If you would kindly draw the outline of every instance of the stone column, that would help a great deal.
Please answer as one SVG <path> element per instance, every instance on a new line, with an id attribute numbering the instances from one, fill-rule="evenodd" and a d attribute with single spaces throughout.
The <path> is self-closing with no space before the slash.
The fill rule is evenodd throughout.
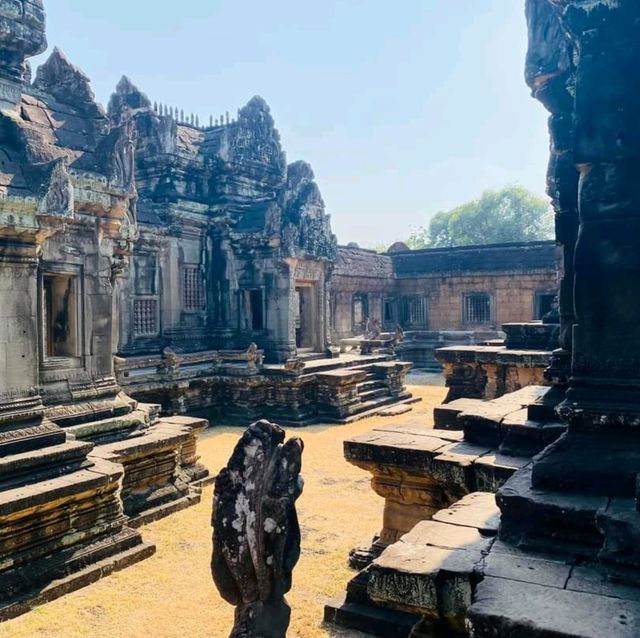
<path id="1" fill-rule="evenodd" d="M 565 29 L 569 33 L 576 51 L 573 160 L 580 171 L 579 203 L 580 227 L 575 252 L 575 285 L 574 292 L 576 319 L 573 335 L 572 379 L 563 412 L 573 429 L 634 428 L 640 419 L 640 179 L 640 76 L 637 71 L 640 60 L 640 4 L 632 0 L 590 2 L 555 0 Z"/>
<path id="2" fill-rule="evenodd" d="M 266 324 L 268 328 L 268 338 L 265 347 L 265 353 L 267 360 L 278 363 L 282 363 L 297 355 L 295 328 L 296 304 L 295 287 L 295 272 L 296 260 L 292 258 L 280 262 L 275 266 L 273 275 L 269 277 L 269 283 L 266 287 L 265 292 L 267 299 Z"/>
<path id="3" fill-rule="evenodd" d="M 517 474 L 497 496 L 502 513 L 501 536 L 504 540 L 578 556 L 595 557 L 626 566 L 640 566 L 640 517 L 635 509 L 640 451 L 640 186 L 640 74 L 640 3 L 634 0 L 528 0 L 529 17 L 540 17 L 539 30 L 531 30 L 532 49 L 538 48 L 550 60 L 568 56 L 574 69 L 561 80 L 571 100 L 571 113 L 551 117 L 552 152 L 561 146 L 570 150 L 551 158 L 561 185 L 569 184 L 568 152 L 579 173 L 578 201 L 579 224 L 574 251 L 573 291 L 564 281 L 561 291 L 561 303 L 566 322 L 567 295 L 573 293 L 574 311 L 571 373 L 566 398 L 556 410 L 569 425 L 569 431 L 536 457 L 527 479 L 528 468 Z M 558 224 L 559 237 L 569 243 L 575 232 L 573 222 Z M 556 80 L 541 66 L 536 87 L 550 87 Z M 640 582 L 638 573 L 629 579 Z M 560 190 L 561 197 L 570 190 Z"/>
<path id="4" fill-rule="evenodd" d="M 562 252 L 562 268 L 560 276 L 560 347 L 555 353 L 547 375 L 556 382 L 565 385 L 569 376 L 573 326 L 575 319 L 573 296 L 574 272 L 574 256 L 578 230 L 578 186 L 579 174 L 573 161 L 573 97 L 571 93 L 575 71 L 573 60 L 573 46 L 563 29 L 559 17 L 547 0 L 528 0 L 526 8 L 529 37 L 525 76 L 534 98 L 540 101 L 551 114 L 549 120 L 550 142 L 550 159 L 547 177 L 547 191 L 554 207 L 556 224 L 556 238 Z"/>
<path id="5" fill-rule="evenodd" d="M 2 264 L 0 271 L 0 364 L 4 373 L 0 376 L 0 394 L 10 398 L 30 395 L 30 390 L 39 386 L 38 370 L 39 352 L 37 294 L 38 245 L 32 244 L 15 244 L 11 242 L 1 242 L 0 247 L 0 260 Z"/>

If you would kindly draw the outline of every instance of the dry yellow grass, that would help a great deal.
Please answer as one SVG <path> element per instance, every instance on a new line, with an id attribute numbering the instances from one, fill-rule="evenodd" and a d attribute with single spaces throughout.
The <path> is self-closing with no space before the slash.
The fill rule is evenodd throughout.
<path id="1" fill-rule="evenodd" d="M 212 489 L 204 490 L 202 504 L 142 528 L 144 539 L 157 545 L 157 554 L 148 560 L 0 626 L 0 638 L 227 638 L 232 624 L 232 610 L 217 594 L 209 573 L 211 542 L 210 522 Z M 427 425 L 432 408 L 444 398 L 444 387 L 411 387 L 414 394 L 424 399 L 412 412 L 393 419 L 370 418 L 345 426 L 317 426 L 288 432 L 302 437 L 305 442 L 303 465 L 305 490 L 299 501 L 298 508 L 303 534 L 303 555 L 294 574 L 294 587 L 288 598 L 293 610 L 289 638 L 355 637 L 357 633 L 336 631 L 322 625 L 323 605 L 327 599 L 340 593 L 353 573 L 346 566 L 347 551 L 379 531 L 383 502 L 370 489 L 368 475 L 345 462 L 342 453 L 343 440 L 368 430 L 380 423 L 418 421 Z M 212 428 L 199 444 L 202 460 L 213 472 L 225 464 L 242 429 Z"/>

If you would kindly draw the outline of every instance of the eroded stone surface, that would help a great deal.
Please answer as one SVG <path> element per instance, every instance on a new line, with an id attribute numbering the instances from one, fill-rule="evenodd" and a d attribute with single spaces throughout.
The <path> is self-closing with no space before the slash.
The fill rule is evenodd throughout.
<path id="1" fill-rule="evenodd" d="M 557 588 L 499 578 L 487 577 L 478 585 L 473 605 L 469 609 L 468 616 L 472 635 L 476 638 L 493 638 L 497 636 L 517 636 L 521 638 L 552 636 L 560 638 L 631 638 L 637 636 L 639 630 L 640 604 L 625 600 L 569 591 Z"/>
<path id="2" fill-rule="evenodd" d="M 261 421 L 250 426 L 236 446 L 227 466 L 220 472 L 216 480 L 214 496 L 212 572 L 215 584 L 224 599 L 236 607 L 235 625 L 230 635 L 234 638 L 284 638 L 289 622 L 290 610 L 283 596 L 291 589 L 293 570 L 300 556 L 300 530 L 294 503 L 302 491 L 302 479 L 300 475 L 303 445 L 301 439 L 293 438 L 284 443 L 285 433 L 281 428 L 266 421 Z"/>

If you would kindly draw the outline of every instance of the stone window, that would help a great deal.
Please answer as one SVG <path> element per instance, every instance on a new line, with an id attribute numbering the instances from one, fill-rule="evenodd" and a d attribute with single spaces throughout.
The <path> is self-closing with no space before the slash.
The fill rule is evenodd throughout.
<path id="1" fill-rule="evenodd" d="M 186 312 L 198 312 L 203 310 L 205 306 L 205 299 L 202 272 L 199 266 L 188 266 L 183 268 L 183 307 Z"/>
<path id="2" fill-rule="evenodd" d="M 466 325 L 481 325 L 490 324 L 492 319 L 491 304 L 491 298 L 489 294 L 485 293 L 472 293 L 464 295 L 463 314 L 463 320 Z"/>
<path id="3" fill-rule="evenodd" d="M 133 325 L 133 329 L 135 337 L 148 336 L 154 336 L 158 334 L 158 301 L 155 299 L 143 299 L 134 299 Z"/>
<path id="4" fill-rule="evenodd" d="M 360 293 L 353 295 L 352 306 L 352 320 L 354 332 L 358 331 L 362 331 L 366 328 L 366 323 L 369 317 L 369 312 L 368 295 Z"/>
<path id="5" fill-rule="evenodd" d="M 157 275 L 156 256 L 152 254 L 135 255 L 134 261 L 135 269 L 134 267 L 135 293 L 138 295 L 157 295 L 157 282 L 156 284 Z"/>
<path id="6" fill-rule="evenodd" d="M 552 292 L 545 291 L 543 292 L 536 292 L 534 302 L 534 320 L 540 320 L 553 309 L 558 293 L 554 291 Z"/>
<path id="7" fill-rule="evenodd" d="M 404 327 L 415 327 L 426 328 L 428 324 L 427 303 L 427 299 L 424 297 L 412 296 L 414 297 L 403 297 L 401 301 L 401 322 Z"/>
<path id="8" fill-rule="evenodd" d="M 79 292 L 79 283 L 77 275 L 62 273 L 45 273 L 42 277 L 43 307 L 43 351 L 45 358 L 75 358 L 80 356 L 79 343 L 80 339 Z"/>
<path id="9" fill-rule="evenodd" d="M 264 315 L 263 292 L 261 289 L 253 289 L 248 291 L 249 295 L 249 317 L 251 330 L 259 331 L 264 329 Z"/>
<path id="10" fill-rule="evenodd" d="M 392 299 L 384 299 L 383 302 L 382 313 L 383 325 L 390 325 L 396 323 L 395 301 Z"/>

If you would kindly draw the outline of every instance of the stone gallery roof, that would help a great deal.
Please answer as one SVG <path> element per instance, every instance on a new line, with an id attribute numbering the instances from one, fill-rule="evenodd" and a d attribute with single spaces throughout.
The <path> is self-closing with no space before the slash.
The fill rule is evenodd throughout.
<path id="1" fill-rule="evenodd" d="M 539 242 L 530 242 L 448 248 L 395 252 L 390 255 L 396 277 L 407 277 L 459 273 L 501 273 L 547 271 L 555 270 L 557 257 L 555 241 L 541 241 Z"/>
<path id="2" fill-rule="evenodd" d="M 491 245 L 417 250 L 400 250 L 383 254 L 353 246 L 339 246 L 338 257 L 334 270 L 335 276 L 381 278 L 394 278 L 465 273 L 501 273 L 547 271 L 556 270 L 556 247 L 554 241 L 542 241 Z"/>
<path id="3" fill-rule="evenodd" d="M 108 211 L 113 205 L 112 197 L 128 199 L 134 195 L 130 129 L 126 126 L 112 126 L 101 106 L 96 102 L 87 77 L 81 70 L 71 64 L 59 49 L 55 49 L 45 64 L 40 67 L 34 83 L 24 87 L 18 99 L 16 108 L 0 111 L 0 194 L 5 200 L 4 210 L 23 213 L 35 206 L 41 214 L 69 216 L 80 208 L 95 211 L 98 207 Z"/>
<path id="4" fill-rule="evenodd" d="M 348 246 L 340 246 L 338 249 L 338 255 L 334 270 L 334 275 L 339 276 L 379 278 L 391 279 L 394 275 L 392 262 L 390 256 L 383 254 L 379 254 L 374 251 Z"/>

